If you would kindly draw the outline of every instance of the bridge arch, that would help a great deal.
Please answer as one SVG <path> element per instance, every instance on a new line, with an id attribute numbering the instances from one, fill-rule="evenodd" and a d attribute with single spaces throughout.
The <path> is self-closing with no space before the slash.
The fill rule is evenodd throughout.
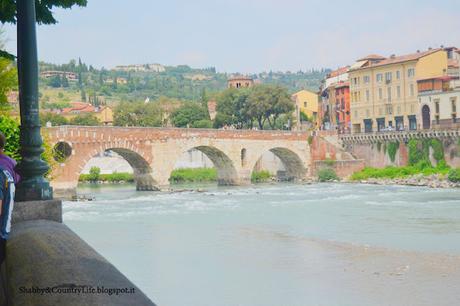
<path id="1" fill-rule="evenodd" d="M 58 162 L 59 164 L 53 170 L 51 183 L 54 188 L 56 197 L 61 198 L 70 198 L 76 195 L 76 188 L 78 184 L 79 177 L 86 165 L 92 158 L 101 153 L 108 151 L 113 151 L 122 157 L 132 168 L 137 190 L 158 190 L 158 183 L 154 180 L 149 158 L 145 156 L 144 152 L 136 149 L 130 142 L 113 142 L 100 146 L 94 147 L 84 143 L 76 144 L 72 144 L 72 146 L 65 146 L 66 159 Z M 59 141 L 54 144 L 54 148 L 62 147 L 62 141 Z M 56 182 L 54 178 L 60 178 Z M 71 148 L 71 152 L 67 151 Z"/>
<path id="2" fill-rule="evenodd" d="M 193 146 L 188 148 L 180 154 L 176 159 L 174 164 L 169 171 L 169 176 L 174 169 L 174 168 L 178 160 L 186 153 L 194 149 L 199 151 L 205 154 L 212 162 L 217 171 L 217 177 L 219 185 L 237 185 L 239 181 L 238 173 L 233 160 L 222 150 L 212 145 L 199 145 L 197 146 Z"/>
<path id="3" fill-rule="evenodd" d="M 262 158 L 263 154 L 268 151 L 272 153 L 280 159 L 286 171 L 286 179 L 291 180 L 301 180 L 305 178 L 307 174 L 307 169 L 303 159 L 302 159 L 300 154 L 289 148 L 283 147 L 274 147 L 262 152 L 258 157 L 256 161 L 251 165 L 251 172 L 253 172 L 256 166 L 256 163 Z"/>

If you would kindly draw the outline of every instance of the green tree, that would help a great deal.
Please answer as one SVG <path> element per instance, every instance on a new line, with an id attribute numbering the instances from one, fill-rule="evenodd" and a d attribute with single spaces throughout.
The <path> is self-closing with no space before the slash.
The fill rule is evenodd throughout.
<path id="1" fill-rule="evenodd" d="M 97 126 L 101 124 L 101 123 L 97 117 L 95 115 L 91 114 L 81 114 L 83 115 L 78 115 L 71 119 L 70 119 L 69 123 L 70 125 L 89 126 Z"/>
<path id="2" fill-rule="evenodd" d="M 93 182 L 99 180 L 100 175 L 101 171 L 99 167 L 91 167 L 89 173 L 88 179 Z"/>
<path id="3" fill-rule="evenodd" d="M 248 127 L 252 127 L 252 118 L 247 115 L 247 101 L 250 94 L 250 90 L 246 89 L 237 89 L 231 88 L 222 92 L 217 98 L 217 114 L 215 120 L 214 126 L 218 128 L 227 125 L 233 125 L 239 128 Z"/>
<path id="4" fill-rule="evenodd" d="M 56 88 L 60 88 L 62 85 L 61 77 L 58 75 L 51 77 L 48 81 L 48 85 L 51 87 Z"/>
<path id="5" fill-rule="evenodd" d="M 260 129 L 264 128 L 266 121 L 272 129 L 275 129 L 277 124 L 277 120 L 282 114 L 291 115 L 295 108 L 294 103 L 290 98 L 286 88 L 276 85 L 258 85 L 253 88 L 249 97 L 246 109 L 246 114 L 247 116 L 256 120 Z"/>
<path id="6" fill-rule="evenodd" d="M 69 83 L 67 77 L 64 75 L 62 75 L 61 82 L 61 86 L 65 88 L 68 88 L 69 87 Z"/>
<path id="7" fill-rule="evenodd" d="M 81 100 L 84 102 L 86 102 L 86 93 L 84 89 L 82 88 L 80 91 L 81 96 Z"/>
<path id="8" fill-rule="evenodd" d="M 52 126 L 57 126 L 66 125 L 69 123 L 67 119 L 61 115 L 52 113 L 50 112 L 45 112 L 40 114 L 40 121 L 42 126 L 46 126 L 47 122 L 50 122 Z"/>
<path id="9" fill-rule="evenodd" d="M 17 88 L 17 70 L 13 65 L 12 61 L 6 58 L 0 58 L 0 109 L 6 109 L 10 107 L 7 100 L 7 93 L 13 89 Z"/>
<path id="10" fill-rule="evenodd" d="M 183 105 L 178 109 L 172 113 L 171 118 L 173 124 L 177 127 L 193 127 L 196 122 L 204 120 L 209 120 L 209 116 L 207 111 L 204 107 L 197 103 L 193 102 L 188 102 Z M 199 123 L 203 125 L 203 122 Z"/>
<path id="11" fill-rule="evenodd" d="M 148 104 L 137 102 L 121 102 L 114 110 L 114 125 L 119 126 L 128 126 L 157 127 L 161 126 L 162 122 L 162 114 L 160 108 L 154 103 L 146 103 Z"/>

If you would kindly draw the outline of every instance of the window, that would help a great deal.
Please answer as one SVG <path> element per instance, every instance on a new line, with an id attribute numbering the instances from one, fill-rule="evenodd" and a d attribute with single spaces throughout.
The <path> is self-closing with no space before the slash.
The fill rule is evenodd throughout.
<path id="1" fill-rule="evenodd" d="M 451 101 L 452 113 L 456 113 L 456 98 L 451 98 Z"/>
<path id="2" fill-rule="evenodd" d="M 359 77 L 355 77 L 354 79 L 353 77 L 353 83 L 354 85 L 358 85 L 359 83 Z"/>
<path id="3" fill-rule="evenodd" d="M 304 106 L 306 109 L 307 105 L 307 101 L 304 101 Z"/>
<path id="4" fill-rule="evenodd" d="M 400 78 L 400 71 L 398 71 L 400 70 L 396 71 L 396 79 L 399 80 Z"/>
<path id="5" fill-rule="evenodd" d="M 379 88 L 379 100 L 382 100 L 383 98 L 383 92 L 382 88 Z"/>
<path id="6" fill-rule="evenodd" d="M 401 98 L 401 87 L 399 86 L 397 86 L 397 98 Z"/>
<path id="7" fill-rule="evenodd" d="M 370 94 L 369 90 L 366 90 L 366 101 L 369 102 L 370 98 Z"/>
<path id="8" fill-rule="evenodd" d="M 387 91 L 388 102 L 391 102 L 392 98 L 392 96 L 391 87 L 389 87 L 388 86 Z"/>
<path id="9" fill-rule="evenodd" d="M 414 84 L 411 84 L 410 87 L 410 95 L 413 96 L 415 95 Z"/>
<path id="10" fill-rule="evenodd" d="M 371 83 L 370 82 L 370 76 L 367 75 L 363 77 L 363 80 L 365 84 Z"/>
<path id="11" fill-rule="evenodd" d="M 344 95 L 344 88 L 341 89 L 341 94 Z"/>
<path id="12" fill-rule="evenodd" d="M 413 68 L 409 68 L 408 71 L 408 77 L 410 78 L 415 76 L 415 69 Z"/>
<path id="13" fill-rule="evenodd" d="M 383 79 L 383 75 L 380 73 L 376 75 L 376 78 L 377 82 L 382 82 Z"/>
<path id="14" fill-rule="evenodd" d="M 434 101 L 435 105 L 435 113 L 438 114 L 439 114 L 440 110 L 439 100 L 436 100 Z"/>
<path id="15" fill-rule="evenodd" d="M 387 105 L 386 107 L 386 111 L 387 115 L 392 115 L 393 111 L 393 109 L 392 105 Z"/>
<path id="16" fill-rule="evenodd" d="M 386 73 L 385 74 L 385 78 L 386 82 L 391 82 L 392 78 L 392 72 L 388 72 Z"/>

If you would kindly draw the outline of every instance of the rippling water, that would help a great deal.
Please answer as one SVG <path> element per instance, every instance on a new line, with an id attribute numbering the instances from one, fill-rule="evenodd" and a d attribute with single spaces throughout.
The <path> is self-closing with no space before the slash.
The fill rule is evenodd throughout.
<path id="1" fill-rule="evenodd" d="M 361 246 L 429 253 L 460 254 L 460 191 L 410 187 L 337 184 L 298 185 L 281 184 L 246 187 L 222 188 L 208 186 L 205 192 L 186 192 L 170 193 L 136 192 L 131 186 L 91 188 L 81 188 L 79 192 L 95 196 L 95 202 L 64 203 L 64 222 L 114 264 L 159 305 L 372 305 L 372 288 L 365 295 L 354 293 L 351 287 L 339 285 L 341 281 L 348 282 L 347 276 L 337 276 L 337 272 L 350 263 L 338 251 L 323 246 L 322 242 L 349 246 Z"/>

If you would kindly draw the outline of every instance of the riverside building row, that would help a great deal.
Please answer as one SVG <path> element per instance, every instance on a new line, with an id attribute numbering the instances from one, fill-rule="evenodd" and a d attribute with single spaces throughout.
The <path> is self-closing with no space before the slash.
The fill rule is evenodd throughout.
<path id="1" fill-rule="evenodd" d="M 336 130 L 340 133 L 362 133 L 427 129 L 455 129 L 460 128 L 460 120 L 457 111 L 460 101 L 460 88 L 459 75 L 460 50 L 454 47 L 446 48 L 442 47 L 400 56 L 393 55 L 387 58 L 379 55 L 370 55 L 357 60 L 354 64 L 331 72 L 323 82 L 321 89 L 321 96 L 319 106 L 318 126 L 322 129 L 329 130 Z"/>

